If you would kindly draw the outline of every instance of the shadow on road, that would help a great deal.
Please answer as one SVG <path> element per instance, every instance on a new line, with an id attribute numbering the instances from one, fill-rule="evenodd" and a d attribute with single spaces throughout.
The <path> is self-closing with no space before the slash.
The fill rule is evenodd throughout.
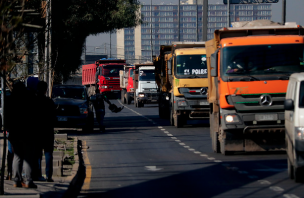
<path id="1" fill-rule="evenodd" d="M 134 174 L 132 176 L 126 175 L 122 175 L 108 174 L 107 177 L 95 177 L 91 179 L 106 183 L 114 180 L 123 186 L 128 182 L 132 181 L 137 176 L 138 181 L 146 181 L 140 183 L 119 188 L 120 187 L 99 189 L 91 189 L 82 195 L 82 197 L 93 197 L 114 198 L 118 197 L 147 198 L 169 198 L 167 197 L 182 198 L 199 197 L 206 198 L 218 196 L 221 197 L 257 197 L 261 191 L 269 188 L 269 186 L 261 187 L 253 187 L 257 185 L 257 180 L 262 180 L 284 171 L 287 169 L 286 160 L 263 160 L 259 161 L 244 161 L 219 163 L 207 167 L 185 172 L 175 173 L 171 172 L 169 177 L 170 171 L 165 166 L 163 171 L 155 172 L 138 173 L 138 175 Z M 272 170 L 268 170 L 258 165 L 270 164 L 276 167 Z M 287 175 L 286 178 L 278 182 L 277 184 L 288 180 Z M 158 179 L 150 179 L 153 175 L 157 175 Z M 235 167 L 242 167 L 245 168 L 241 170 Z M 118 166 L 122 169 L 128 167 Z M 253 186 L 246 186 L 253 183 Z M 302 185 L 297 188 L 301 188 L 304 186 Z"/>

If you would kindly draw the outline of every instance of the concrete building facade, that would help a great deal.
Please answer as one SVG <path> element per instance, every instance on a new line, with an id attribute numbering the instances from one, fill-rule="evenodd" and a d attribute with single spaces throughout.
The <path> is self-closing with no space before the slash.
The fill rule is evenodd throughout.
<path id="1" fill-rule="evenodd" d="M 202 24 L 202 11 L 203 5 L 200 5 L 202 1 L 198 0 L 198 5 L 190 4 L 181 4 L 179 10 L 177 5 L 152 5 L 152 10 L 150 5 L 143 5 L 141 9 L 141 13 L 143 17 L 143 24 L 135 28 L 127 28 L 117 31 L 117 58 L 123 58 L 132 63 L 151 61 L 152 55 L 159 56 L 159 45 L 169 45 L 175 41 L 202 41 L 202 28 L 204 24 Z M 271 4 L 234 4 L 230 6 L 230 22 L 260 20 L 265 19 L 270 20 L 272 15 Z M 227 27 L 227 5 L 223 4 L 208 4 L 208 26 L 207 40 L 212 39 L 214 30 Z"/>

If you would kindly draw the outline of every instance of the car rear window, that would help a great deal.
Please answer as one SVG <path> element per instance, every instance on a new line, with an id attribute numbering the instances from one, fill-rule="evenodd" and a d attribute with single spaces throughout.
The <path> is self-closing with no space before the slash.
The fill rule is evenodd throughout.
<path id="1" fill-rule="evenodd" d="M 85 89 L 81 88 L 60 87 L 56 88 L 58 87 L 54 88 L 53 89 L 52 94 L 52 98 L 69 98 L 78 99 L 82 99 L 84 100 L 86 95 L 85 94 Z"/>

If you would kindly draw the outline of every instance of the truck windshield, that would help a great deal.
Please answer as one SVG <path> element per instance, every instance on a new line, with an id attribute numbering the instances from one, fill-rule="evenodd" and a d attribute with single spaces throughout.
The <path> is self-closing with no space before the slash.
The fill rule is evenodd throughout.
<path id="1" fill-rule="evenodd" d="M 206 55 L 178 55 L 176 58 L 176 75 L 180 77 L 191 78 L 192 76 L 207 77 L 207 70 Z"/>
<path id="2" fill-rule="evenodd" d="M 279 75 L 289 75 L 296 72 L 304 72 L 304 51 L 303 53 L 304 45 L 302 44 L 283 44 L 279 45 L 264 45 L 242 46 L 226 47 L 222 49 L 221 55 L 221 59 L 222 65 L 221 70 L 222 76 L 232 77 L 243 76 L 248 76 L 257 75 L 256 78 L 262 77 L 262 75 L 265 80 L 265 76 L 272 77 Z"/>
<path id="3" fill-rule="evenodd" d="M 118 77 L 119 75 L 119 71 L 122 70 L 123 70 L 123 65 L 119 66 L 121 65 L 110 65 L 112 66 L 108 65 L 110 66 L 103 66 L 103 68 L 102 72 L 104 77 Z"/>
<path id="4" fill-rule="evenodd" d="M 155 70 L 140 70 L 139 73 L 139 81 L 154 81 L 155 79 Z"/>
<path id="5" fill-rule="evenodd" d="M 86 95 L 85 94 L 85 89 L 81 88 L 62 87 L 61 87 L 54 87 L 52 91 L 52 98 L 67 98 L 80 99 L 84 100 Z"/>

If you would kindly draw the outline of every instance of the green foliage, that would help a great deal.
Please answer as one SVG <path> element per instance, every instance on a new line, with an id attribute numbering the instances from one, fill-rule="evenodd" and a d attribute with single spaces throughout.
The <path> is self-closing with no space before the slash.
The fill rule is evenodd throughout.
<path id="1" fill-rule="evenodd" d="M 64 79 L 67 79 L 71 73 L 75 72 L 79 67 L 81 63 L 81 55 L 86 37 L 91 34 L 95 34 L 113 31 L 114 30 L 129 27 L 133 27 L 141 23 L 141 16 L 138 11 L 141 5 L 138 0 L 60 0 L 52 0 L 52 58 L 54 65 L 56 75 L 63 76 Z"/>

